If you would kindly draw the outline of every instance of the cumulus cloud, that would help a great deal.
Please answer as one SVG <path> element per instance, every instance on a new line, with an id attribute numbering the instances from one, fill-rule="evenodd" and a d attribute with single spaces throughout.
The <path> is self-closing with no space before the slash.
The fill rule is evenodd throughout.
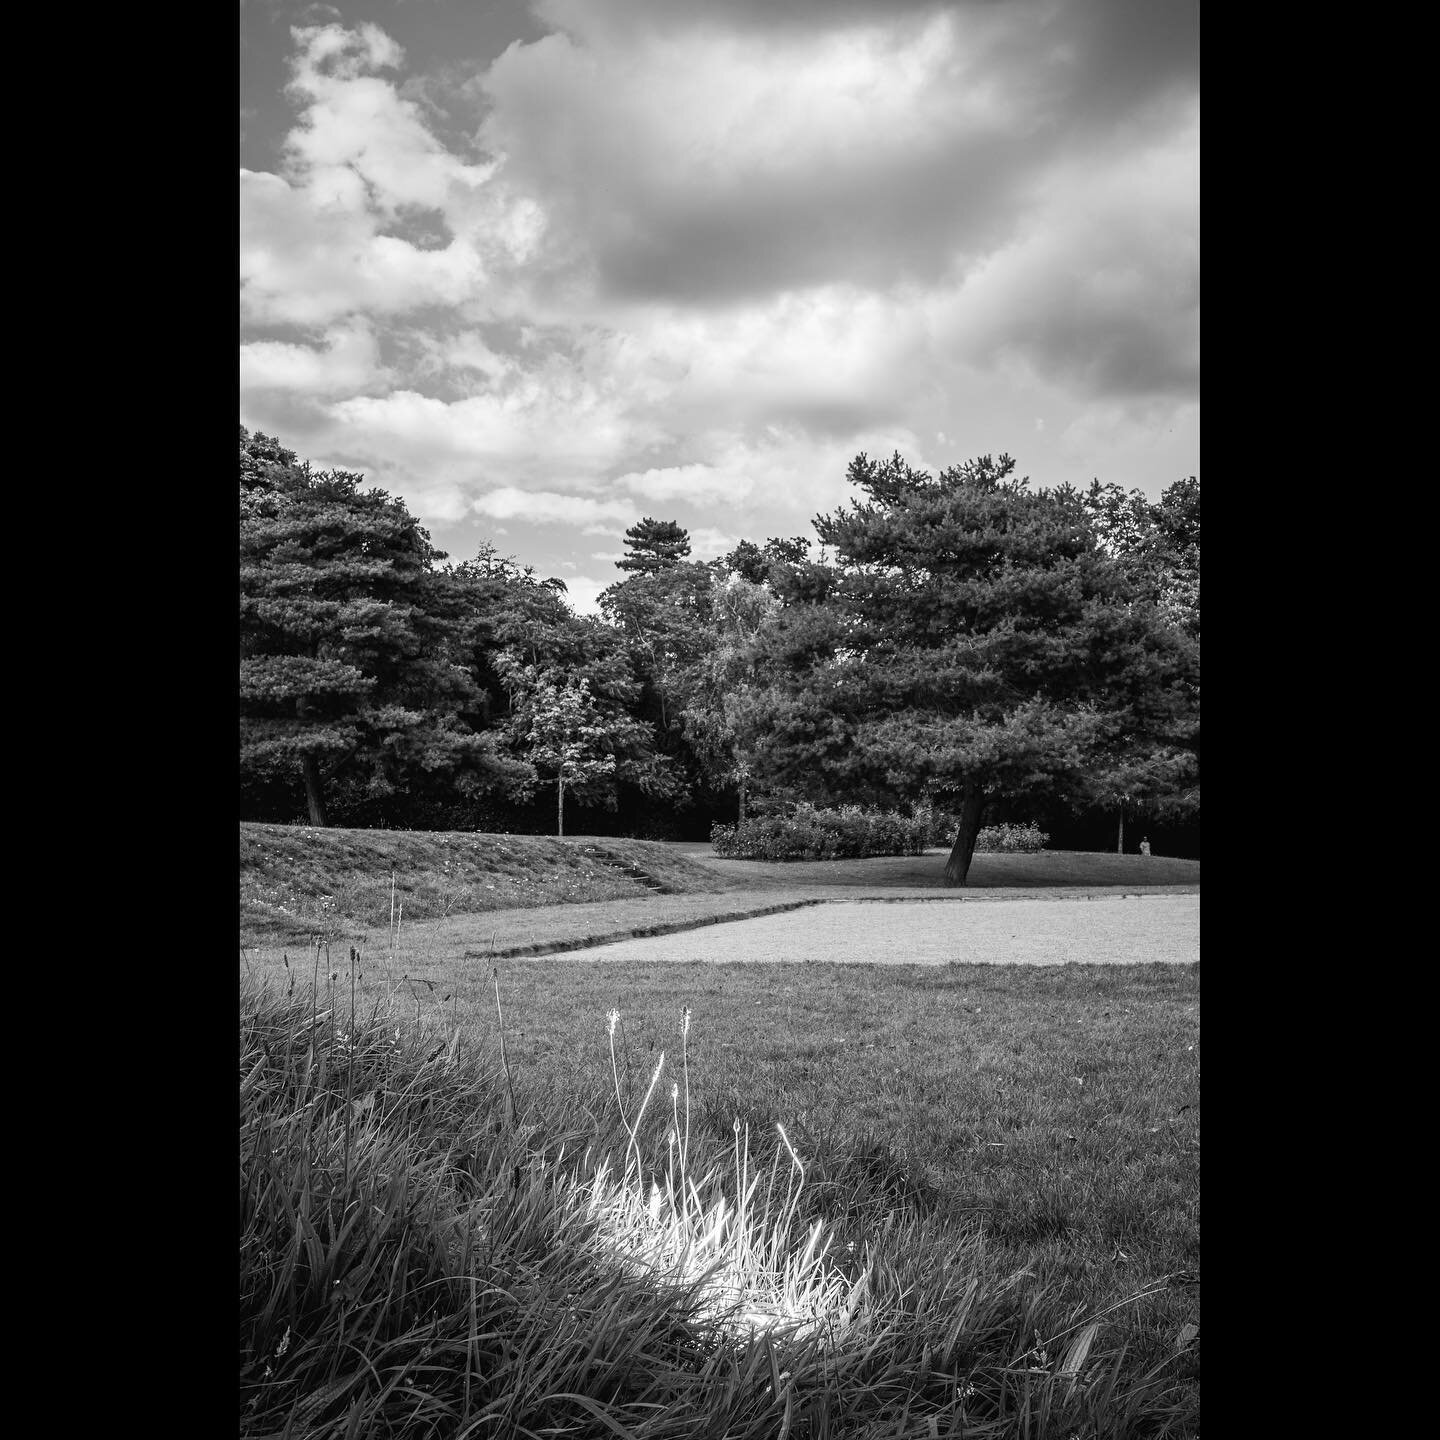
<path id="1" fill-rule="evenodd" d="M 727 530 L 709 526 L 697 526 L 689 530 L 691 546 L 691 559 L 698 561 L 716 559 L 734 549 L 742 537 Z"/>
<path id="2" fill-rule="evenodd" d="M 383 386 L 394 381 L 393 372 L 380 363 L 379 348 L 372 324 L 365 317 L 356 317 L 327 329 L 320 346 L 261 340 L 241 345 L 240 380 L 242 395 L 250 391 L 279 390 L 307 396 L 341 395 Z"/>
<path id="3" fill-rule="evenodd" d="M 473 501 L 472 508 L 476 513 L 500 519 L 522 519 L 531 523 L 577 525 L 586 533 L 609 533 L 632 523 L 633 507 L 628 502 L 605 500 L 544 490 L 524 490 L 511 486 L 502 486 L 482 494 Z"/>
<path id="4" fill-rule="evenodd" d="M 513 46 L 480 82 L 493 107 L 481 134 L 504 159 L 508 178 L 538 197 L 555 224 L 548 262 L 587 270 L 603 294 L 708 303 L 842 281 L 879 289 L 908 281 L 940 284 L 1027 228 L 1034 183 L 1051 166 L 1114 143 L 1129 125 L 1164 123 L 1163 106 L 1194 85 L 1195 23 L 1188 0 L 1115 0 L 1082 6 L 1035 0 L 1012 4 L 770 6 L 718 17 L 712 7 L 554 0 L 539 11 L 563 30 L 533 45 Z"/>
<path id="5" fill-rule="evenodd" d="M 695 503 L 742 499 L 750 493 L 754 483 L 748 475 L 701 464 L 693 464 L 631 472 L 617 478 L 616 484 L 645 499 L 660 501 L 680 499 Z"/>
<path id="6" fill-rule="evenodd" d="M 654 32 L 624 46 L 604 37 L 557 35 L 506 51 L 483 78 L 493 108 L 481 131 L 487 146 L 504 156 L 507 179 L 538 198 L 552 221 L 551 266 L 590 275 L 603 296 L 709 303 L 840 281 L 876 286 L 943 277 L 961 254 L 980 251 L 1007 235 L 1024 171 L 1016 157 L 1027 126 L 1024 94 L 1008 91 L 985 72 L 984 56 L 962 45 L 953 16 L 944 11 L 882 26 L 806 35 L 717 34 L 711 29 Z"/>
<path id="7" fill-rule="evenodd" d="M 1172 140 L 1083 176 L 1058 177 L 1041 212 L 1041 222 L 1029 236 L 998 253 L 948 307 L 939 325 L 949 341 L 972 362 L 1016 358 L 1048 378 L 1095 398 L 1194 395 L 1199 365 L 1198 116 Z"/>
<path id="8" fill-rule="evenodd" d="M 289 92 L 301 103 L 300 120 L 286 142 L 284 174 L 241 171 L 241 317 L 261 323 L 321 324 L 354 311 L 394 317 L 427 305 L 453 307 L 482 299 L 494 272 L 524 260 L 542 222 L 533 200 L 512 197 L 492 183 L 496 165 L 471 163 L 447 150 L 428 129 L 420 106 L 400 95 L 392 78 L 370 72 L 396 68 L 404 61 L 401 49 L 373 24 L 350 30 L 333 24 L 292 30 L 297 46 Z"/>
<path id="9" fill-rule="evenodd" d="M 1042 443 L 1068 464 L 1145 456 L 1194 410 L 1198 367 L 1198 103 L 1193 0 L 1009 0 L 733 0 L 540 0 L 531 8 L 551 32 L 476 67 L 463 92 L 479 116 L 469 132 L 439 119 L 436 76 L 412 73 L 404 47 L 375 24 L 314 23 L 294 29 L 290 95 L 299 112 L 275 173 L 241 170 L 242 416 L 305 454 L 367 473 L 431 523 L 466 525 L 485 519 L 615 536 L 643 512 L 670 514 L 721 554 L 741 535 L 795 534 L 843 493 L 847 461 L 862 449 L 938 468 L 995 442 L 995 450 Z M 928 457 L 919 437 L 939 435 L 942 452 Z"/>

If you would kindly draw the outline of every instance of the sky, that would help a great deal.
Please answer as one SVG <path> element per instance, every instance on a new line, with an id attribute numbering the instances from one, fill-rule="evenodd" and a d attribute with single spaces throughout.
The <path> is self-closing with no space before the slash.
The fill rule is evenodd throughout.
<path id="1" fill-rule="evenodd" d="M 745 539 L 814 534 L 811 520 L 860 498 L 845 478 L 851 458 L 893 454 L 933 473 L 976 456 L 1010 454 L 1035 487 L 1110 482 L 1154 496 L 1199 468 L 1199 0 L 344 0 L 240 0 L 240 419 L 323 469 L 347 469 L 403 500 L 457 564 L 486 544 L 564 582 L 578 611 L 618 578 L 625 529 L 647 515 L 688 529 L 694 560 L 714 559 Z"/>

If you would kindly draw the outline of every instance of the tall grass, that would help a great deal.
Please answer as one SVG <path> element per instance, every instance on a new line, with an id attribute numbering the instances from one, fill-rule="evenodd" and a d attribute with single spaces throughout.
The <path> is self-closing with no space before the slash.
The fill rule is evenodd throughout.
<path id="1" fill-rule="evenodd" d="M 691 1123 L 688 1016 L 679 1015 L 680 1073 L 667 1087 L 663 1049 L 638 1105 L 621 1084 L 610 1019 L 610 1073 L 587 1091 L 519 1086 L 478 1029 L 448 1026 L 436 995 L 428 1013 L 360 1002 L 354 950 L 347 977 L 314 974 L 308 994 L 243 978 L 240 1047 L 240 1432 L 242 1436 L 533 1436 L 734 1437 L 848 1436 L 1145 1437 L 1196 1433 L 1198 1405 L 1181 1371 L 1194 1336 L 1177 1337 L 1179 1354 L 1140 1367 L 1107 1337 L 1107 1320 L 993 1256 L 978 1231 L 869 1194 L 831 1195 L 821 1215 L 800 1153 L 784 1130 L 753 1137 L 736 1115 L 727 1127 Z"/>

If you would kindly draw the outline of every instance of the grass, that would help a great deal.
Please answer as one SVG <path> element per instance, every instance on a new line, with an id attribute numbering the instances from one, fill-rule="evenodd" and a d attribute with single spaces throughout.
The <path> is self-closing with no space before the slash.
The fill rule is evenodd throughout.
<path id="1" fill-rule="evenodd" d="M 500 967 L 501 1015 L 491 968 L 477 964 L 392 988 L 370 962 L 334 963 L 323 950 L 242 986 L 241 1435 L 853 1436 L 1138 1437 L 1198 1434 L 1198 966 L 1057 967 L 673 966 L 530 961 Z"/>
<path id="2" fill-rule="evenodd" d="M 401 926 L 455 915 L 649 896 L 650 890 L 624 868 L 641 870 L 669 894 L 733 889 L 734 881 L 711 873 L 665 844 L 628 839 L 333 829 L 242 822 L 239 837 L 241 931 L 257 937 L 300 938 L 316 933 L 335 936 L 382 927 L 388 932 L 397 913 Z"/>
<path id="3" fill-rule="evenodd" d="M 388 832 L 242 823 L 239 828 L 240 933 L 246 948 L 280 949 L 319 934 L 342 950 L 353 943 L 368 953 L 400 936 L 444 939 L 442 948 L 488 955 L 539 951 L 651 931 L 670 922 L 692 923 L 844 890 L 943 889 L 944 851 L 919 856 L 780 863 L 716 858 L 704 847 L 610 838 L 517 836 L 448 832 Z M 1189 888 L 1199 884 L 1199 861 L 1081 852 L 1045 852 L 1034 855 L 976 855 L 967 889 Z M 650 878 L 658 893 L 634 876 L 637 869 Z"/>
<path id="4" fill-rule="evenodd" d="M 1200 883 L 1200 861 L 1171 857 L 1123 855 L 1106 852 L 1049 851 L 1032 854 L 976 854 L 967 875 L 967 889 L 1090 887 L 1096 886 L 1136 888 L 1193 886 Z M 936 849 L 919 856 L 782 862 L 716 858 L 705 860 L 705 868 L 722 879 L 750 886 L 876 886 L 912 888 L 944 888 L 943 874 L 948 851 Z"/>

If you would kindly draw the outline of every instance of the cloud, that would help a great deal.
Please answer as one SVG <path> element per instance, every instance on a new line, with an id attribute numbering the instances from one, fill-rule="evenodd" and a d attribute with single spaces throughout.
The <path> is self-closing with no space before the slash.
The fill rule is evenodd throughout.
<path id="1" fill-rule="evenodd" d="M 404 58 L 401 49 L 373 24 L 349 30 L 333 25 L 296 29 L 290 93 L 301 105 L 299 122 L 287 138 L 283 175 L 241 170 L 241 318 L 258 323 L 324 324 L 351 312 L 395 317 L 425 306 L 458 307 L 473 300 L 483 312 L 487 286 L 496 274 L 523 260 L 535 241 L 541 215 L 532 200 L 509 196 L 493 183 L 495 163 L 474 164 L 446 149 L 427 127 L 420 105 L 401 97 L 393 81 L 370 71 L 396 68 Z"/>
<path id="2" fill-rule="evenodd" d="M 371 323 L 361 316 L 327 329 L 320 347 L 273 341 L 261 341 L 242 344 L 240 355 L 240 381 L 242 396 L 246 391 L 278 389 L 301 395 L 317 396 L 336 395 L 383 386 L 394 381 L 393 373 L 380 363 L 379 349 Z"/>
<path id="3" fill-rule="evenodd" d="M 1187 128 L 1161 144 L 1084 175 L 1065 175 L 1053 183 L 1033 234 L 996 254 L 936 320 L 946 343 L 973 364 L 1015 361 L 1081 395 L 1101 399 L 1163 395 L 1184 399 L 1195 395 L 1199 369 L 1198 113 L 1193 112 Z"/>
<path id="4" fill-rule="evenodd" d="M 520 519 L 533 524 L 554 524 L 577 525 L 586 533 L 617 533 L 633 522 L 633 506 L 623 501 L 612 501 L 550 491 L 522 490 L 512 486 L 502 486 L 479 495 L 472 503 L 473 512 L 499 519 Z"/>
<path id="5" fill-rule="evenodd" d="M 432 524 L 473 524 L 474 515 L 615 535 L 644 512 L 669 514 L 714 545 L 804 529 L 816 508 L 833 508 L 850 458 L 896 450 L 929 468 L 1033 440 L 1069 464 L 1145 455 L 1194 406 L 1198 368 L 1198 99 L 1191 0 L 974 3 L 820 0 L 541 0 L 532 8 L 553 33 L 512 46 L 465 81 L 408 71 L 405 49 L 376 25 L 315 24 L 295 29 L 290 94 L 299 111 L 277 174 L 241 170 L 242 418 L 320 462 L 362 471 Z M 919 435 L 940 435 L 941 455 L 925 456 Z"/>
<path id="6" fill-rule="evenodd" d="M 699 526 L 689 530 L 691 546 L 690 560 L 695 561 L 704 561 L 718 558 L 734 549 L 742 537 L 727 530 L 708 526 Z"/>
<path id="7" fill-rule="evenodd" d="M 599 615 L 598 595 L 615 582 L 612 578 L 598 579 L 589 576 L 576 574 L 564 577 L 566 588 L 565 600 L 577 614 Z"/>
<path id="8" fill-rule="evenodd" d="M 741 499 L 750 493 L 754 483 L 747 475 L 702 464 L 692 464 L 628 473 L 619 477 L 615 483 L 636 495 L 650 500 L 663 501 L 682 499 L 692 504 Z"/>
<path id="9" fill-rule="evenodd" d="M 985 73 L 984 54 L 964 44 L 952 15 L 942 12 L 854 30 L 760 36 L 703 29 L 649 32 L 624 45 L 591 33 L 581 43 L 562 34 L 506 51 L 483 78 L 493 108 L 480 131 L 488 148 L 504 157 L 506 181 L 536 198 L 551 221 L 546 260 L 559 271 L 591 276 L 600 295 L 711 304 L 836 281 L 878 286 L 945 276 L 960 253 L 983 250 L 1008 234 L 1016 211 L 1017 141 L 1027 130 L 1024 93 L 1008 90 Z"/>
<path id="10" fill-rule="evenodd" d="M 1034 184 L 1052 167 L 1120 143 L 1137 124 L 1165 125 L 1164 107 L 1195 88 L 1195 22 L 1189 0 L 1116 0 L 1083 6 L 1054 3 L 811 6 L 778 19 L 756 5 L 720 20 L 712 7 L 551 0 L 538 11 L 563 31 L 505 51 L 479 82 L 492 106 L 480 133 L 503 162 L 507 182 L 535 198 L 551 220 L 546 264 L 590 280 L 603 297 L 717 304 L 794 288 L 846 282 L 877 289 L 904 283 L 943 284 L 1029 228 Z"/>

